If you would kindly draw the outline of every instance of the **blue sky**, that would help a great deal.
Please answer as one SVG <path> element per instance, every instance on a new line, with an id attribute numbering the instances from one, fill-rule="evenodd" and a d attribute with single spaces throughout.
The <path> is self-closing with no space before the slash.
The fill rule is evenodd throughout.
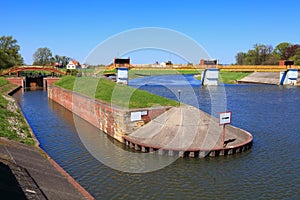
<path id="1" fill-rule="evenodd" d="M 180 32 L 192 38 L 197 42 L 202 45 L 212 58 L 217 58 L 220 62 L 229 64 L 235 62 L 235 56 L 237 52 L 250 50 L 254 44 L 259 43 L 275 46 L 281 42 L 300 43 L 299 1 L 253 0 L 236 1 L 224 0 L 188 0 L 184 1 L 166 0 L 137 1 L 133 0 L 117 1 L 113 0 L 105 1 L 56 1 L 36 1 L 32 0 L 24 1 L 17 1 L 12 0 L 1 2 L 0 35 L 12 35 L 21 47 L 21 52 L 26 64 L 32 64 L 32 56 L 39 47 L 48 47 L 55 54 L 68 56 L 83 62 L 91 50 L 108 38 L 114 35 L 127 30 L 146 27 L 158 27 L 170 29 Z M 147 52 L 132 54 L 132 63 L 150 63 L 155 60 L 162 61 L 176 58 L 168 53 L 159 53 L 155 54 Z"/>

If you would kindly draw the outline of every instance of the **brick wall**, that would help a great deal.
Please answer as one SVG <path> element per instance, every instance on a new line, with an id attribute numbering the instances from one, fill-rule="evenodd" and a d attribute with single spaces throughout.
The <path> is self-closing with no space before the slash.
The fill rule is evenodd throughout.
<path id="1" fill-rule="evenodd" d="M 59 80 L 61 78 L 43 78 L 43 85 L 46 89 L 47 87 L 47 86 L 52 84 Z"/>
<path id="2" fill-rule="evenodd" d="M 48 97 L 74 113 L 87 121 L 107 134 L 121 142 L 123 142 L 123 136 L 128 134 L 132 132 L 140 127 L 158 116 L 163 113 L 172 107 L 157 107 L 138 109 L 126 109 L 118 107 L 102 101 L 93 99 L 77 93 L 63 89 L 57 86 L 49 85 L 48 88 Z M 138 113 L 142 111 L 141 120 L 132 121 L 131 116 L 133 112 Z"/>
<path id="3" fill-rule="evenodd" d="M 24 84 L 24 79 L 26 78 L 22 77 L 10 77 L 5 79 L 7 80 L 13 84 L 20 86 L 22 86 L 23 88 Z"/>

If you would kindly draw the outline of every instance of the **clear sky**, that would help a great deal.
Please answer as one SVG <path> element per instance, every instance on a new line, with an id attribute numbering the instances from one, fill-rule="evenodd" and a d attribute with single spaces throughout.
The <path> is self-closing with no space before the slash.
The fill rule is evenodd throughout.
<path id="1" fill-rule="evenodd" d="M 178 31 L 192 38 L 205 48 L 211 57 L 219 59 L 220 63 L 229 64 L 235 62 L 235 56 L 237 52 L 250 50 L 254 44 L 259 43 L 275 46 L 281 42 L 300 43 L 300 1 L 296 0 L 279 1 L 275 0 L 189 0 L 127 0 L 117 1 L 113 0 L 77 1 L 62 0 L 42 1 L 26 0 L 28 1 L 3 0 L 1 4 L 0 35 L 12 35 L 21 47 L 21 53 L 26 64 L 32 64 L 32 56 L 39 47 L 47 47 L 55 54 L 68 56 L 83 62 L 91 50 L 106 39 L 120 32 L 136 28 L 151 27 L 161 27 Z M 167 54 L 162 54 L 162 58 L 157 59 L 146 57 L 141 53 L 134 57 L 134 63 L 152 62 L 154 59 L 160 62 L 174 57 Z"/>

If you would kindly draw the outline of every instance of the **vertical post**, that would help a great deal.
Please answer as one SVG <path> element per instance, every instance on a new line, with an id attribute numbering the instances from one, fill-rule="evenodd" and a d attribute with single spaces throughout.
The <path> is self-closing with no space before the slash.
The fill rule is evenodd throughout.
<path id="1" fill-rule="evenodd" d="M 225 124 L 223 124 L 223 128 L 222 139 L 222 144 L 224 148 L 225 146 Z"/>
<path id="2" fill-rule="evenodd" d="M 181 99 L 180 94 L 181 94 L 181 90 L 178 90 L 178 93 L 179 105 L 180 106 Z"/>

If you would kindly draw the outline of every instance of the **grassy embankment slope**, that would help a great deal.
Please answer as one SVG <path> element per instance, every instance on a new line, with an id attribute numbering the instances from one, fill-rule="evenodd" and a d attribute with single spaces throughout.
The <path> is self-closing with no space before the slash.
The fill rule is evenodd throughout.
<path id="1" fill-rule="evenodd" d="M 251 72 L 236 72 L 224 71 L 220 71 L 219 77 L 219 81 L 224 83 L 227 84 L 233 84 L 237 81 L 235 80 L 239 80 L 251 74 Z"/>
<path id="2" fill-rule="evenodd" d="M 115 84 L 117 83 L 102 78 L 82 77 L 78 78 L 71 76 L 65 76 L 54 84 L 57 86 L 83 94 L 93 98 L 99 99 L 117 106 L 128 108 L 143 108 L 150 107 L 158 105 L 163 106 L 177 106 L 180 104 L 176 101 L 172 100 L 159 96 L 150 93 L 142 90 L 136 89 L 125 85 Z"/>
<path id="3" fill-rule="evenodd" d="M 13 98 L 7 95 L 7 93 L 11 90 L 16 87 L 16 86 L 10 83 L 5 79 L 2 77 L 0 77 L 0 132 L 0 137 L 4 137 L 13 140 L 21 142 L 26 144 L 33 145 L 34 143 L 30 130 L 17 104 Z"/>

